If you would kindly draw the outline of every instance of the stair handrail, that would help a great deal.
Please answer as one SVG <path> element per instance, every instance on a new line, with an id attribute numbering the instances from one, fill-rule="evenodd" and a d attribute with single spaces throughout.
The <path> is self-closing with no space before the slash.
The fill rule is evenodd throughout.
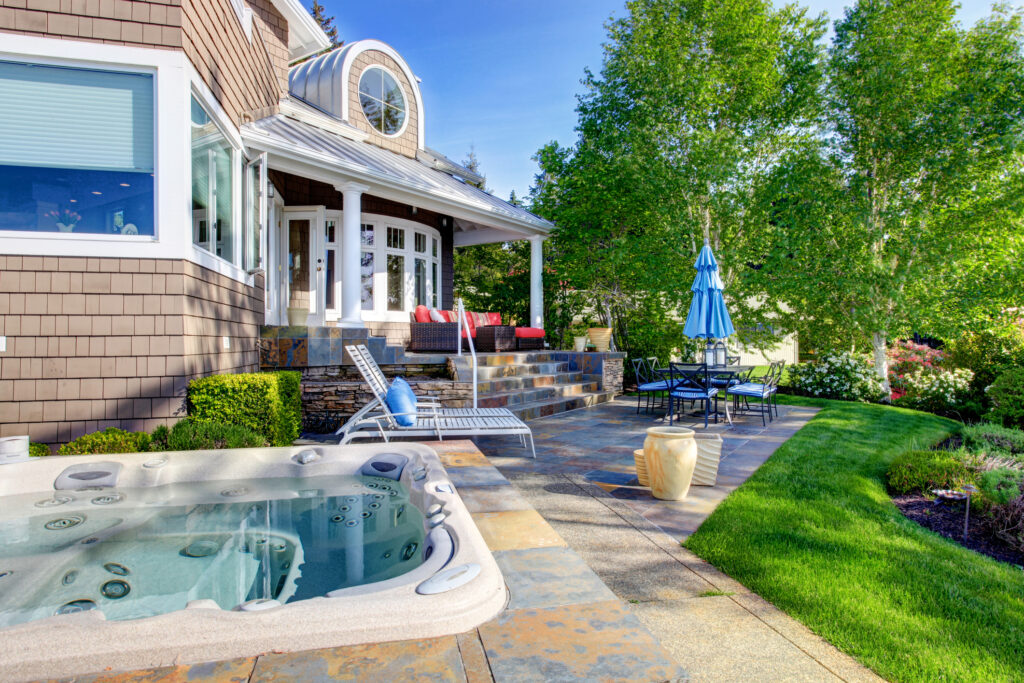
<path id="1" fill-rule="evenodd" d="M 458 350 L 457 355 L 462 356 L 462 346 L 461 342 L 463 325 L 467 332 L 466 336 L 472 361 L 472 390 L 473 402 L 472 406 L 474 410 L 478 408 L 478 369 L 477 356 L 472 336 L 469 332 L 469 326 L 462 298 L 457 299 L 457 313 L 458 331 L 457 340 Z"/>

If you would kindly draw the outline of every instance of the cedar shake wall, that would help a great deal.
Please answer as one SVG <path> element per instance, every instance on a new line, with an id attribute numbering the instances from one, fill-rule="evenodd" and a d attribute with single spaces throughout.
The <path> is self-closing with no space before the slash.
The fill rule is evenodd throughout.
<path id="1" fill-rule="evenodd" d="M 276 112 L 279 97 L 287 92 L 288 32 L 286 21 L 267 0 L 245 0 L 253 13 L 251 42 L 228 0 L 0 0 L 0 31 L 141 47 L 183 50 L 236 126 L 244 122 L 244 115 L 259 118 Z"/>
<path id="2" fill-rule="evenodd" d="M 182 45 L 182 13 L 180 0 L 41 0 L 0 0 L 0 30 L 24 34 L 126 45 L 172 49 L 180 49 Z"/>
<path id="3" fill-rule="evenodd" d="M 6 352 L 0 353 L 0 436 L 29 434 L 33 441 L 58 444 L 109 426 L 148 431 L 183 417 L 186 382 L 196 376 L 217 372 L 257 371 L 256 340 L 263 315 L 262 282 L 253 289 L 187 261 L 175 260 L 0 256 L 0 334 L 6 335 Z M 222 336 L 231 336 L 231 348 L 224 351 Z"/>
<path id="4" fill-rule="evenodd" d="M 257 119 L 276 113 L 279 99 L 287 92 L 288 33 L 286 21 L 267 0 L 247 0 L 247 5 L 254 11 L 251 44 L 228 0 L 182 0 L 183 16 L 184 50 L 202 78 L 236 125 L 244 123 L 244 116 Z"/>
<path id="5" fill-rule="evenodd" d="M 366 50 L 355 57 L 349 71 L 349 121 L 359 129 L 370 133 L 369 142 L 385 149 L 410 157 L 415 158 L 419 146 L 418 135 L 419 114 L 412 84 L 408 80 L 400 66 L 390 56 L 375 50 Z M 395 137 L 384 136 L 370 125 L 364 116 L 358 94 L 359 90 L 359 81 L 365 68 L 371 65 L 382 65 L 397 78 L 403 90 L 406 102 L 408 122 L 402 135 Z"/>

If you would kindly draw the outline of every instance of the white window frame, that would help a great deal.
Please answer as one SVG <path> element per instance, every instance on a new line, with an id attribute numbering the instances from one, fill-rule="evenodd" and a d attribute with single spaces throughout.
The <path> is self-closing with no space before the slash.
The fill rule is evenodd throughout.
<path id="1" fill-rule="evenodd" d="M 154 84 L 154 235 L 117 235 L 47 232 L 29 234 L 22 231 L 0 230 L 4 253 L 14 255 L 133 258 L 183 258 L 192 235 L 180 230 L 180 198 L 184 189 L 179 170 L 186 161 L 179 141 L 187 128 L 175 113 L 161 108 L 160 102 L 172 101 L 186 88 L 188 63 L 184 53 L 107 44 L 11 34 L 5 34 L 0 46 L 0 59 L 66 67 L 152 75 Z"/>
<path id="2" fill-rule="evenodd" d="M 376 214 L 362 213 L 359 223 L 372 225 L 374 229 L 374 247 L 360 245 L 360 252 L 374 253 L 374 306 L 372 310 L 362 310 L 363 320 L 378 322 L 409 322 L 409 313 L 415 309 L 415 258 L 426 260 L 427 300 L 429 308 L 435 288 L 437 293 L 437 309 L 443 309 L 445 304 L 441 296 L 443 273 L 443 241 L 440 231 L 423 223 Z M 404 302 L 402 311 L 388 311 L 387 306 L 387 258 L 389 254 L 404 255 Z M 388 227 L 406 230 L 404 248 L 396 249 L 388 247 L 386 236 Z M 426 235 L 426 250 L 421 253 L 415 251 L 415 236 L 417 232 Z M 438 240 L 438 254 L 435 258 L 432 253 L 432 239 Z M 438 281 L 434 281 L 431 266 L 436 263 L 438 267 Z"/>
<path id="3" fill-rule="evenodd" d="M 360 72 L 356 85 L 355 97 L 357 106 L 360 113 L 366 123 L 376 134 L 388 139 L 392 139 L 400 137 L 406 132 L 410 117 L 409 96 L 406 92 L 398 75 L 385 66 L 378 64 L 369 64 Z M 386 73 L 394 79 L 402 96 L 404 105 L 402 125 L 396 133 L 388 134 L 376 128 L 369 120 L 362 106 L 360 89 L 360 85 L 365 74 L 369 71 L 374 69 L 378 69 Z"/>
<path id="4" fill-rule="evenodd" d="M 196 75 L 185 99 L 185 115 L 191 127 L 191 97 L 195 97 L 202 106 L 232 149 L 231 162 L 233 168 L 231 193 L 232 199 L 232 225 L 235 232 L 232 247 L 232 261 L 227 260 L 206 249 L 192 241 L 192 229 L 188 229 L 188 238 L 192 245 L 191 260 L 202 266 L 248 284 L 253 284 L 253 276 L 243 268 L 243 257 L 242 246 L 244 229 L 242 205 L 244 200 L 242 189 L 244 170 L 244 145 L 236 129 L 230 124 L 230 119 L 217 100 Z M 192 170 L 191 163 L 191 137 L 189 133 L 184 142 L 188 149 L 188 162 L 186 166 L 186 186 L 188 190 L 188 202 L 191 207 Z"/>

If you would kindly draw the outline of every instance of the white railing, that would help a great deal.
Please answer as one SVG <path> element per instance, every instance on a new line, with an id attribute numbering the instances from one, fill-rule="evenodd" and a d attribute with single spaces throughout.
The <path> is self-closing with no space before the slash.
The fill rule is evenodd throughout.
<path id="1" fill-rule="evenodd" d="M 472 362 L 472 374 L 473 410 L 477 409 L 478 405 L 478 368 L 477 357 L 472 336 L 469 332 L 469 328 L 468 321 L 464 307 L 463 301 L 460 297 L 457 302 L 457 320 L 458 324 L 457 345 L 457 355 L 462 356 L 462 331 L 465 326 L 467 332 L 466 337 L 467 338 Z"/>

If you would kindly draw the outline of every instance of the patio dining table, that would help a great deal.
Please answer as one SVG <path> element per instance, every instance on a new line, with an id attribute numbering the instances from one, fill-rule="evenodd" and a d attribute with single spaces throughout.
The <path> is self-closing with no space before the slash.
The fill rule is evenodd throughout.
<path id="1" fill-rule="evenodd" d="M 758 366 L 752 365 L 708 365 L 708 375 L 716 379 L 730 380 L 738 376 L 747 375 Z M 653 368 L 653 371 L 666 378 L 667 381 L 671 382 L 670 372 L 670 368 Z M 722 395 L 725 400 L 728 400 L 728 388 L 725 387 Z"/>

